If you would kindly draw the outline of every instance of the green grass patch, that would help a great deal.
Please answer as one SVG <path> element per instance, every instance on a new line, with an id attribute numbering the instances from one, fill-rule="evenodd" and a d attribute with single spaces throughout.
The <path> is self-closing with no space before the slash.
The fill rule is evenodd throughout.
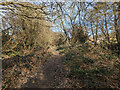
<path id="1" fill-rule="evenodd" d="M 94 63 L 94 60 L 90 59 L 91 58 L 82 57 L 82 63 L 88 63 L 86 64 L 90 63 Z"/>

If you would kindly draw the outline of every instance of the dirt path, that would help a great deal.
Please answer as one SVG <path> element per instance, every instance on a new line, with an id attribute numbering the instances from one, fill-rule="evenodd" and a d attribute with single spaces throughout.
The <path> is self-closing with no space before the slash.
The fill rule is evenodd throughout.
<path id="1" fill-rule="evenodd" d="M 37 72 L 35 77 L 31 78 L 28 79 L 27 83 L 26 83 L 21 87 L 36 88 L 61 88 L 61 87 L 63 88 L 69 85 L 67 85 L 66 73 L 63 67 L 62 60 L 63 57 L 59 55 L 59 54 L 58 52 L 54 50 L 54 54 L 53 52 L 54 55 L 45 62 L 41 67 L 41 68 L 38 69 L 38 72 Z"/>

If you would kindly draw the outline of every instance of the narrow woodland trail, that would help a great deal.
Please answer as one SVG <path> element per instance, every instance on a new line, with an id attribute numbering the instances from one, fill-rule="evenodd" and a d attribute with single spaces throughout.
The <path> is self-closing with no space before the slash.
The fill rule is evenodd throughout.
<path id="1" fill-rule="evenodd" d="M 53 53 L 54 55 L 47 60 L 46 61 L 41 67 L 42 68 L 39 68 L 35 77 L 31 78 L 28 79 L 27 83 L 26 83 L 21 87 L 26 88 L 63 88 L 67 86 L 70 86 L 68 85 L 67 84 L 66 73 L 63 67 L 62 60 L 63 56 L 60 56 L 59 53 L 60 52 L 58 52 L 54 50 L 53 49 Z"/>

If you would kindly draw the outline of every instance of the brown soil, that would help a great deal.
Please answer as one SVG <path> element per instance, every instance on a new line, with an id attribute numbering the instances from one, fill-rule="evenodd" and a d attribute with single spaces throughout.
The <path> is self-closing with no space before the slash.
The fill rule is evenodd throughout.
<path id="1" fill-rule="evenodd" d="M 69 87 L 68 83 L 68 79 L 66 77 L 66 72 L 63 65 L 62 60 L 63 56 L 60 56 L 58 52 L 54 50 L 53 49 L 53 53 L 54 55 L 47 60 L 45 62 L 41 67 L 42 68 L 38 68 L 38 69 L 35 76 L 31 78 L 30 77 L 24 85 L 22 85 L 22 88 L 60 88 Z"/>

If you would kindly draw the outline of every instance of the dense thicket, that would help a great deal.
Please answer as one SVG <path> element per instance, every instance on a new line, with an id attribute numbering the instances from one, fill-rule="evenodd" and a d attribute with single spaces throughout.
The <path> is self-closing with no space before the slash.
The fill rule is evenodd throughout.
<path id="1" fill-rule="evenodd" d="M 41 12 L 41 10 L 37 10 L 31 7 L 35 7 L 35 5 L 29 3 L 25 3 L 15 4 L 12 3 L 12 4 L 2 7 L 5 9 L 6 7 L 6 12 L 2 18 L 2 24 L 3 28 L 2 33 L 2 51 L 3 55 L 19 55 L 30 54 L 32 52 L 41 48 L 43 48 L 47 47 L 48 44 L 52 44 L 52 41 L 53 43 L 55 33 L 50 30 L 50 23 L 45 20 L 45 16 L 44 13 Z"/>
<path id="2" fill-rule="evenodd" d="M 55 2 L 36 2 L 38 3 L 32 2 L 33 3 L 25 2 L 0 2 L 0 9 L 1 11 L 0 16 L 2 19 L 1 27 L 2 33 L 2 58 L 9 58 L 3 60 L 3 84 L 4 88 L 9 87 L 15 86 L 17 82 L 21 82 L 19 78 L 23 79 L 28 71 L 28 75 L 32 71 L 34 72 L 35 68 L 40 67 L 42 61 L 47 60 L 47 57 L 53 54 L 58 58 L 56 55 L 61 56 L 55 51 L 56 45 L 61 55 L 64 55 L 63 61 L 66 68 L 67 76 L 72 82 L 71 87 L 88 87 L 119 88 L 119 79 L 120 59 L 119 61 L 120 53 L 120 3 L 116 2 L 59 2 L 53 1 Z M 48 54 L 47 51 L 52 52 L 52 54 Z M 50 48 L 48 51 L 48 46 Z M 55 32 L 51 31 L 54 30 Z"/>
<path id="3" fill-rule="evenodd" d="M 58 24 L 55 25 L 57 25 L 61 28 L 63 33 L 64 33 L 65 39 L 64 41 L 68 43 L 75 43 L 79 41 L 83 42 L 86 42 L 86 40 L 91 40 L 90 38 L 93 37 L 92 38 L 92 43 L 93 41 L 94 45 L 98 45 L 98 44 L 104 47 L 104 46 L 110 48 L 110 46 L 115 46 L 114 49 L 115 52 L 116 50 L 119 54 L 120 48 L 119 44 L 120 34 L 119 21 L 120 11 L 119 13 L 120 4 L 117 2 L 52 2 L 50 3 L 44 3 L 44 5 L 48 6 L 47 10 L 49 10 L 51 14 L 50 13 L 51 18 L 55 21 L 53 22 Z M 80 27 L 77 30 L 76 26 Z M 89 38 L 85 39 L 87 35 Z M 80 31 L 81 29 L 81 33 Z M 53 7 L 50 7 L 51 6 Z M 81 41 L 82 40 L 84 41 Z"/>
<path id="4" fill-rule="evenodd" d="M 118 2 L 108 3 L 110 2 L 100 2 L 102 3 L 96 2 L 49 2 L 51 3 L 46 2 L 42 2 L 38 4 L 22 3 L 16 3 L 10 2 L 6 3 L 1 3 L 1 5 L 7 6 L 2 8 L 3 9 L 7 10 L 7 12 L 3 18 L 3 21 L 8 20 L 6 21 L 10 23 L 9 24 L 5 24 L 8 26 L 13 26 L 9 28 L 17 28 L 18 30 L 14 30 L 14 32 L 18 31 L 19 30 L 19 32 L 24 31 L 25 32 L 22 33 L 27 34 L 29 33 L 33 35 L 26 36 L 28 35 L 23 35 L 27 37 L 23 39 L 30 41 L 23 43 L 23 46 L 21 45 L 25 49 L 30 48 L 30 45 L 35 45 L 39 42 L 35 43 L 36 38 L 39 38 L 37 37 L 35 36 L 41 36 L 39 35 L 37 35 L 40 30 L 47 32 L 49 28 L 50 27 L 46 27 L 47 23 L 45 20 L 52 21 L 50 22 L 58 26 L 61 30 L 63 32 L 64 38 L 62 42 L 72 43 L 85 42 L 87 37 L 93 37 L 93 41 L 96 46 L 99 43 L 104 43 L 101 45 L 109 45 L 117 43 L 119 46 L 119 40 L 120 36 L 119 31 L 119 26 L 118 22 L 119 18 L 119 6 Z M 47 38 L 49 34 L 46 33 L 47 37 L 46 36 L 42 36 L 40 38 Z M 33 39 L 28 37 L 32 37 L 35 39 L 33 40 L 28 40 L 28 38 L 31 39 Z M 110 37 L 114 35 L 112 35 L 110 34 L 115 33 L 115 37 Z M 46 40 L 43 40 L 41 39 L 41 43 L 42 42 Z M 4 25 L 3 25 L 5 29 L 7 27 Z M 43 27 L 47 29 L 42 30 Z M 10 29 L 9 29 L 5 31 L 10 31 Z M 13 37 L 12 35 L 8 37 Z M 28 46 L 26 43 L 30 44 Z M 43 25 L 45 24 L 46 22 L 46 25 Z M 13 45 L 12 49 L 14 47 Z M 32 32 L 34 31 L 35 33 Z M 42 33 L 40 34 L 43 35 Z M 5 42 L 4 40 L 3 43 Z M 26 47 L 25 44 L 27 45 Z M 33 43 L 34 40 L 34 44 Z"/>

